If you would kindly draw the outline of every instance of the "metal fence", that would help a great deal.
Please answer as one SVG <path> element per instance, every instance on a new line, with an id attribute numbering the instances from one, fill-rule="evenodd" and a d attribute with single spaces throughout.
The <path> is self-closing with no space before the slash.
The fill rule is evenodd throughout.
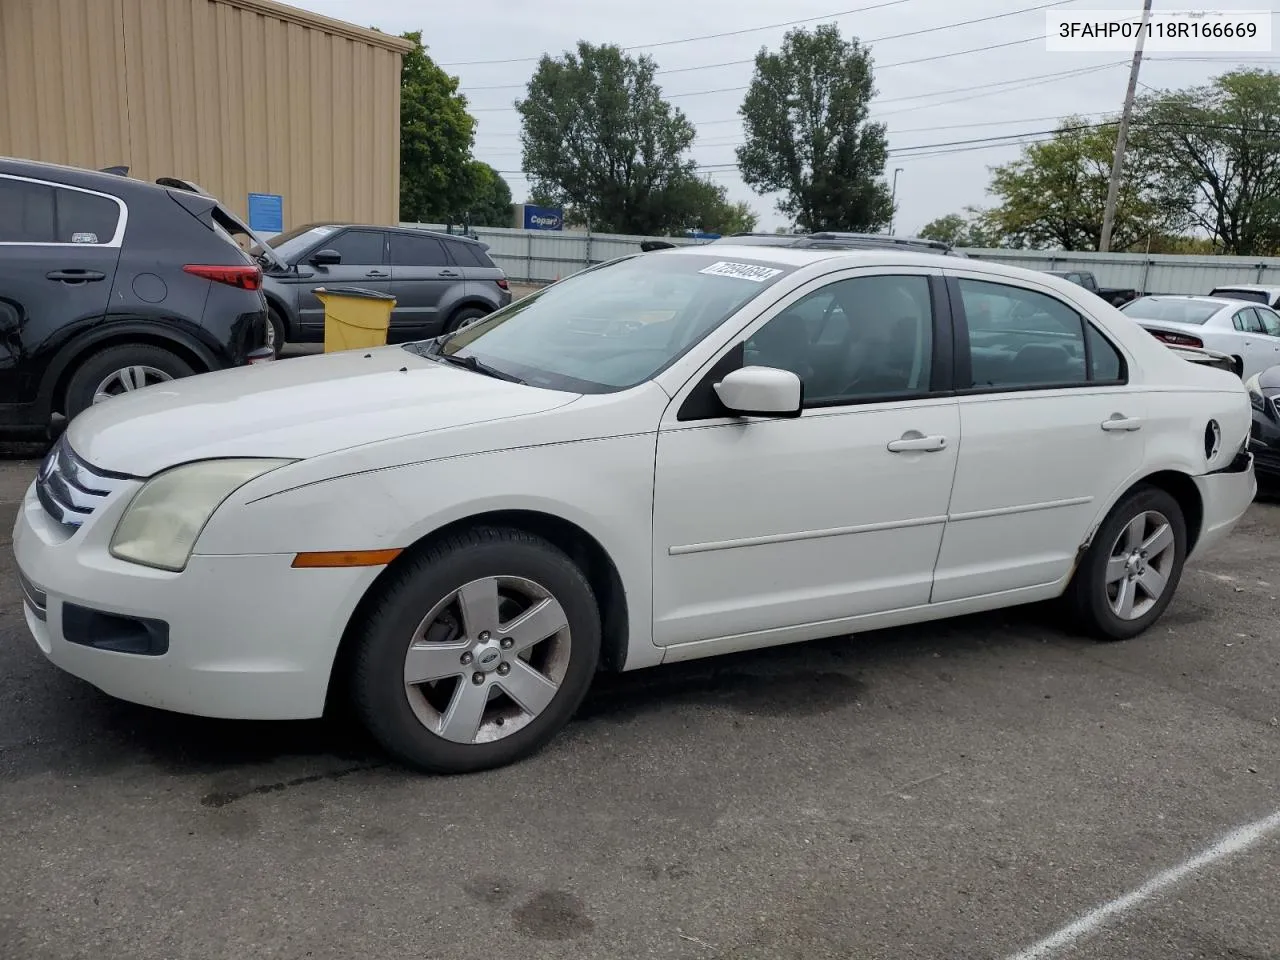
<path id="1" fill-rule="evenodd" d="M 1145 293 L 1206 294 L 1215 286 L 1245 283 L 1267 283 L 1280 285 L 1280 258 L 1087 253 L 990 249 L 964 249 L 967 256 L 1037 270 L 1086 270 L 1094 274 L 1100 286 L 1130 288 Z M 513 281 L 538 283 L 552 281 L 598 263 L 639 251 L 641 242 L 651 237 L 564 231 L 544 231 L 485 227 L 472 229 L 477 237 L 489 245 L 489 254 Z M 680 245 L 706 243 L 700 240 L 668 236 L 662 239 Z M 443 230 L 443 224 L 402 223 L 403 226 Z"/>

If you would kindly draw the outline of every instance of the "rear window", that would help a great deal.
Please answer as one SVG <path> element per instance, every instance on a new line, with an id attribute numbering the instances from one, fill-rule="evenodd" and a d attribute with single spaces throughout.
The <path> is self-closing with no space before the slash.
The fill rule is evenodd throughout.
<path id="1" fill-rule="evenodd" d="M 1142 298 L 1125 304 L 1119 309 L 1128 316 L 1137 320 L 1145 319 L 1192 325 L 1202 325 L 1211 317 L 1222 309 L 1222 305 L 1195 301 L 1165 300 Z"/>
<path id="2" fill-rule="evenodd" d="M 440 240 L 430 236 L 416 236 L 399 233 L 390 233 L 390 250 L 391 264 L 397 266 L 441 267 L 451 265 Z"/>
<path id="3" fill-rule="evenodd" d="M 1239 300 L 1268 304 L 1268 297 L 1265 291 L 1245 290 L 1233 288 L 1215 288 L 1209 296 L 1219 296 Z"/>

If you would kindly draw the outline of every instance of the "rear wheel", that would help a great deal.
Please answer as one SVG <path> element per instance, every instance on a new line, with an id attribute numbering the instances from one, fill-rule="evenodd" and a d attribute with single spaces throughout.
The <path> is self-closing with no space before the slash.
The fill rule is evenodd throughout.
<path id="1" fill-rule="evenodd" d="M 283 320 L 275 308 L 271 307 L 268 311 L 264 346 L 271 348 L 274 356 L 278 357 L 281 351 L 286 344 L 286 328 Z"/>
<path id="2" fill-rule="evenodd" d="M 446 332 L 452 332 L 474 323 L 488 315 L 489 311 L 475 307 L 468 307 L 460 310 L 451 317 L 446 327 Z"/>
<path id="3" fill-rule="evenodd" d="M 1134 488 L 1117 504 L 1099 528 L 1068 589 L 1066 598 L 1080 626 L 1100 640 L 1124 640 L 1142 633 L 1160 617 L 1172 599 L 1180 579 L 1185 558 L 1187 539 L 1184 515 L 1177 501 L 1165 490 L 1145 485 Z"/>
<path id="4" fill-rule="evenodd" d="M 127 344 L 108 348 L 98 353 L 91 353 L 76 370 L 68 383 L 63 406 L 66 417 L 70 420 L 90 406 L 116 396 L 156 384 L 192 375 L 195 371 L 186 361 L 164 348 L 148 344 Z"/>
<path id="5" fill-rule="evenodd" d="M 600 647 L 600 618 L 595 598 L 579 567 L 549 542 L 517 530 L 483 527 L 446 539 L 407 563 L 382 590 L 356 636 L 351 692 L 355 711 L 380 745 L 397 758 L 426 772 L 459 773 L 497 767 L 527 757 L 545 745 L 567 723 L 585 695 L 596 669 Z"/>

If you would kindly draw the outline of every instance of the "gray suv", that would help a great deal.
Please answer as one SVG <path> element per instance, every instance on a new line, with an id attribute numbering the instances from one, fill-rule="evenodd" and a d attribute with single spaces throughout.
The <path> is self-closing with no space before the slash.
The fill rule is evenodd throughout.
<path id="1" fill-rule="evenodd" d="M 400 228 L 338 223 L 311 223 L 293 229 L 251 249 L 263 269 L 263 287 L 270 313 L 269 345 L 278 351 L 286 342 L 321 342 L 324 335 L 324 309 L 312 291 L 317 287 L 358 286 L 397 297 L 387 341 L 394 343 L 434 337 L 510 303 L 512 297 L 505 274 L 490 258 L 485 244 L 469 238 L 413 228 Z"/>

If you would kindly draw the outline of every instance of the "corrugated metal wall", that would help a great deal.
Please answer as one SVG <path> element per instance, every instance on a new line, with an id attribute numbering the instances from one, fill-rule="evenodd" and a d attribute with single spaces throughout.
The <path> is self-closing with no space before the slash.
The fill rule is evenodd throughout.
<path id="1" fill-rule="evenodd" d="M 241 0 L 0 0 L 0 154 L 96 168 L 125 163 L 141 180 L 173 175 L 197 182 L 244 217 L 250 192 L 283 194 L 285 227 L 324 218 L 387 224 L 397 223 L 399 199 L 399 95 L 401 52 L 291 19 L 291 11 L 273 4 Z M 403 46 L 403 41 L 388 36 L 383 43 Z"/>

